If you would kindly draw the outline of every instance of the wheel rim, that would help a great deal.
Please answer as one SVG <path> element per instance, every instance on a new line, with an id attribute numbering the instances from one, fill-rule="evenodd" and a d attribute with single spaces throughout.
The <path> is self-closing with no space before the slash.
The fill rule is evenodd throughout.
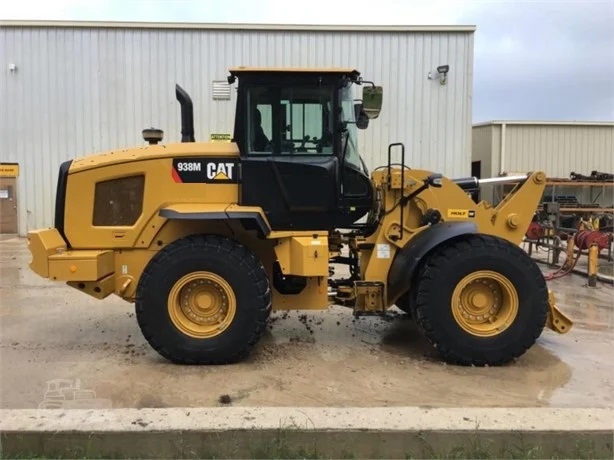
<path id="1" fill-rule="evenodd" d="M 519 304 L 517 292 L 513 285 L 504 275 L 491 271 L 478 271 L 464 277 L 457 285 L 452 296 L 452 310 L 455 320 L 462 329 L 476 336 L 487 337 L 499 334 L 508 328 L 514 321 L 518 313 Z"/>
<path id="2" fill-rule="evenodd" d="M 182 333 L 195 338 L 210 338 L 219 335 L 231 324 L 236 312 L 236 300 L 233 290 L 225 280 L 216 274 L 208 272 L 195 272 L 183 277 L 175 283 L 168 297 L 168 310 L 172 322 Z"/>

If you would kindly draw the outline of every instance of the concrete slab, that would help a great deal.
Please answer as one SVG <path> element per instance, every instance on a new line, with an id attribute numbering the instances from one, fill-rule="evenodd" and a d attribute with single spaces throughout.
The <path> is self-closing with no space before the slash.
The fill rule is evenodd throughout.
<path id="1" fill-rule="evenodd" d="M 221 408 L 79 410 L 0 410 L 0 429 L 3 451 L 6 456 L 25 455 L 71 458 L 80 457 L 155 458 L 482 458 L 612 458 L 613 409 L 501 408 L 497 409 L 463 408 L 296 408 L 278 407 L 272 408 L 228 407 Z"/>
<path id="2" fill-rule="evenodd" d="M 42 280 L 27 269 L 29 258 L 23 239 L 0 242 L 0 409 L 26 409 L 42 407 L 129 408 L 218 407 L 221 396 L 228 395 L 232 406 L 387 407 L 423 406 L 428 407 L 551 407 L 613 408 L 614 404 L 612 351 L 613 305 L 612 287 L 585 288 L 585 278 L 574 275 L 549 283 L 556 292 L 559 306 L 575 320 L 575 328 L 563 337 L 546 330 L 537 345 L 513 365 L 499 368 L 467 368 L 448 366 L 436 359 L 430 346 L 424 342 L 403 314 L 389 320 L 374 318 L 353 319 L 350 309 L 336 306 L 325 312 L 277 314 L 273 316 L 271 328 L 246 362 L 237 365 L 216 367 L 181 367 L 170 364 L 153 352 L 140 334 L 131 305 L 115 298 L 96 301 L 62 284 Z M 54 397 L 54 386 L 66 384 L 72 399 L 60 402 Z"/>

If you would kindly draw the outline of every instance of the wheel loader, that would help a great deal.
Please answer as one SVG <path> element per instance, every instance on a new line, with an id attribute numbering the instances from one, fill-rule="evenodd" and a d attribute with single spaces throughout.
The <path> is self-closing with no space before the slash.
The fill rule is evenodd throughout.
<path id="1" fill-rule="evenodd" d="M 239 67 L 229 69 L 228 85 L 236 85 L 236 111 L 232 135 L 203 142 L 195 140 L 192 100 L 179 84 L 174 88 L 181 115 L 181 142 L 163 143 L 162 129 L 144 129 L 145 145 L 66 160 L 59 168 L 53 228 L 29 231 L 30 268 L 41 277 L 62 282 L 99 300 L 112 294 L 134 304 L 139 328 L 151 347 L 170 362 L 182 364 L 229 364 L 244 360 L 261 338 L 272 310 L 324 310 L 335 304 L 349 307 L 355 315 L 388 315 L 395 306 L 408 314 L 445 362 L 460 365 L 506 365 L 532 347 L 545 328 L 565 334 L 573 324 L 557 307 L 540 269 L 519 246 L 546 186 L 546 175 L 539 171 L 504 179 L 516 181 L 513 190 L 497 205 L 473 199 L 471 193 L 482 185 L 476 178 L 448 178 L 439 173 L 407 166 L 404 145 L 395 141 L 388 146 L 388 163 L 369 171 L 358 150 L 357 133 L 381 114 L 384 90 L 352 68 L 273 68 Z M 337 265 L 347 266 L 349 275 L 342 279 L 333 272 Z"/>

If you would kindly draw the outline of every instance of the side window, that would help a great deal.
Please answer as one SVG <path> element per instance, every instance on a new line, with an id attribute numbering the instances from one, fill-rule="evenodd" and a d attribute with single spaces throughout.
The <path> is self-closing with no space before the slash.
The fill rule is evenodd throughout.
<path id="1" fill-rule="evenodd" d="M 289 125 L 291 128 L 290 134 L 293 148 L 297 152 L 316 152 L 316 145 L 323 136 L 323 129 L 325 124 L 323 107 L 321 104 L 308 101 L 304 103 L 294 103 L 291 101 L 287 101 L 287 116 L 290 121 Z M 331 151 L 325 153 L 332 153 L 332 145 Z"/>
<path id="2" fill-rule="evenodd" d="M 270 155 L 273 151 L 273 103 L 265 88 L 260 88 L 256 87 L 249 90 L 248 105 L 248 113 L 247 134 L 249 153 L 252 155 Z"/>
<path id="3" fill-rule="evenodd" d="M 249 155 L 294 154 L 333 154 L 332 117 L 331 113 L 332 99 L 332 92 L 330 88 L 323 87 L 305 88 L 279 87 L 252 87 L 248 91 L 247 115 L 248 115 L 247 132 Z"/>
<path id="4" fill-rule="evenodd" d="M 313 154 L 333 154 L 332 129 L 332 119 L 330 115 L 330 110 L 332 93 L 330 89 L 319 87 L 317 88 L 283 88 L 282 93 L 282 98 L 281 102 L 285 109 L 283 113 L 284 121 L 282 135 L 282 153 Z"/>

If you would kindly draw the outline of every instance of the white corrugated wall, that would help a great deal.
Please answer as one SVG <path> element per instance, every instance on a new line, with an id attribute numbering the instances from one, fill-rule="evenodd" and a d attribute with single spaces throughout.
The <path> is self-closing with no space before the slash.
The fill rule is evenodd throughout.
<path id="1" fill-rule="evenodd" d="M 586 125 L 582 124 L 568 125 L 524 125 L 507 124 L 505 135 L 505 152 L 504 167 L 509 172 L 539 169 L 545 171 L 550 178 L 569 178 L 570 173 L 574 172 L 589 175 L 593 170 L 604 171 L 614 174 L 614 123 L 607 125 Z"/>
<path id="2" fill-rule="evenodd" d="M 472 156 L 474 161 L 483 160 L 482 177 L 497 177 L 501 172 L 512 174 L 538 170 L 544 171 L 550 179 L 569 179 L 572 172 L 588 175 L 594 170 L 602 172 L 614 173 L 614 122 L 562 122 L 496 121 L 496 122 L 474 125 L 472 134 L 473 144 Z M 603 207 L 611 207 L 614 199 L 614 188 L 599 186 L 575 186 L 563 187 L 559 185 L 554 193 L 560 194 L 576 195 L 580 202 L 590 204 L 598 203 Z M 484 198 L 497 201 L 495 192 L 485 187 Z M 484 168 L 485 159 L 491 164 L 490 168 Z M 549 187 L 545 194 L 553 193 Z"/>
<path id="3" fill-rule="evenodd" d="M 385 86 L 383 112 L 360 137 L 361 152 L 370 168 L 386 162 L 387 145 L 392 142 L 405 142 L 408 165 L 413 167 L 435 170 L 451 176 L 466 176 L 470 172 L 471 113 L 473 74 L 473 28 L 443 31 L 354 31 L 158 29 L 106 27 L 5 26 L 0 27 L 0 101 L 0 161 L 20 162 L 19 194 L 20 234 L 25 235 L 28 229 L 52 226 L 57 169 L 62 161 L 89 153 L 143 144 L 141 129 L 151 126 L 164 129 L 165 141 L 178 141 L 180 137 L 180 113 L 173 86 L 178 82 L 191 96 L 194 103 L 196 140 L 208 140 L 210 133 L 232 133 L 235 93 L 230 101 L 213 101 L 212 80 L 225 80 L 228 67 L 240 65 L 277 66 L 349 66 L 360 70 L 364 78 Z M 426 77 L 442 63 L 450 66 L 446 86 Z M 16 71 L 8 71 L 11 63 L 16 65 Z"/>
<path id="4" fill-rule="evenodd" d="M 503 172 L 514 173 L 536 170 L 542 170 L 551 178 L 569 178 L 571 171 L 589 176 L 592 170 L 614 172 L 614 122 L 581 123 L 577 122 L 532 122 L 503 121 L 474 125 L 472 135 L 473 142 L 472 155 L 473 161 L 490 159 L 491 169 L 483 169 L 483 177 L 494 177 Z"/>

